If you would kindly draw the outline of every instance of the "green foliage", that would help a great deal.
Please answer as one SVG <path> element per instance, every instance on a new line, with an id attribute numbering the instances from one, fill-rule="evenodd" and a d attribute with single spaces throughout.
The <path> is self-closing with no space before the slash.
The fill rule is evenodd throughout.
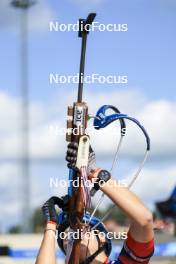
<path id="1" fill-rule="evenodd" d="M 109 211 L 112 207 L 114 208 L 112 209 L 110 214 L 109 215 L 106 220 L 113 220 L 117 223 L 121 225 L 125 225 L 127 221 L 127 217 L 126 216 L 118 207 L 114 207 L 112 205 L 108 205 L 105 211 L 104 212 L 104 216 L 108 210 Z"/>
<path id="2" fill-rule="evenodd" d="M 104 211 L 99 209 L 97 209 L 96 214 L 97 219 L 98 218 L 102 218 L 104 215 Z M 93 207 L 89 209 L 90 214 L 92 214 L 93 210 L 94 212 L 94 207 Z"/>
<path id="3" fill-rule="evenodd" d="M 17 234 L 21 233 L 22 229 L 21 231 L 21 226 L 17 225 L 16 226 L 12 226 L 9 230 L 8 233 L 13 234 Z"/>
<path id="4" fill-rule="evenodd" d="M 32 232 L 37 233 L 42 232 L 45 224 L 45 221 L 42 213 L 40 208 L 38 208 L 34 210 L 34 211 L 31 218 L 31 222 Z M 111 212 L 109 216 L 105 219 L 108 220 L 113 220 L 117 223 L 123 225 L 126 223 L 126 217 L 121 211 L 121 210 L 116 207 L 111 211 Z M 102 210 L 98 209 L 96 212 L 96 217 L 97 217 L 101 219 L 112 206 L 113 205 L 110 205 L 105 208 L 107 209 Z M 22 232 L 21 226 L 19 224 L 18 226 L 14 226 L 9 229 L 9 233 L 13 234 L 17 234 Z M 94 208 L 92 208 L 88 211 L 91 213 L 93 212 Z"/>
<path id="5" fill-rule="evenodd" d="M 117 223 L 121 225 L 122 225 L 126 224 L 127 220 L 127 217 L 125 215 L 119 208 L 116 207 L 115 206 L 109 215 L 106 219 L 107 220 L 113 220 Z M 96 217 L 97 217 L 101 219 L 113 206 L 114 205 L 109 205 L 105 208 L 107 209 L 102 210 L 98 209 L 96 212 Z M 93 212 L 94 208 L 92 208 L 88 211 L 91 213 Z"/>
<path id="6" fill-rule="evenodd" d="M 32 216 L 31 221 L 32 231 L 36 233 L 41 232 L 43 230 L 44 224 L 45 223 L 43 215 L 40 208 L 39 208 L 35 209 L 35 210 Z"/>

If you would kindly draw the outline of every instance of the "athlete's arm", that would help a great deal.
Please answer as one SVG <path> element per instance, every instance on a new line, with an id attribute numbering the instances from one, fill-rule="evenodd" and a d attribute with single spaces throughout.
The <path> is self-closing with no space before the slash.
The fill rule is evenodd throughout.
<path id="1" fill-rule="evenodd" d="M 46 201 L 42 208 L 42 211 L 46 221 L 46 227 L 44 233 L 44 235 L 35 264 L 56 264 L 56 255 L 55 248 L 56 236 L 57 216 L 55 205 L 59 206 L 60 202 L 58 197 L 51 197 L 50 199 Z"/>
<path id="2" fill-rule="evenodd" d="M 111 179 L 105 183 L 101 188 L 101 189 L 117 206 L 121 208 L 124 213 L 129 217 L 131 221 L 130 230 L 129 232 L 134 239 L 139 242 L 147 242 L 153 239 L 154 234 L 153 233 L 153 219 L 152 214 L 144 205 L 138 197 L 127 188 L 121 185 L 116 181 Z M 70 163 L 68 165 L 74 168 L 76 163 L 78 144 L 73 142 L 68 145 L 66 160 Z M 91 148 L 91 150 L 89 155 L 88 174 L 90 177 L 97 178 L 98 172 L 99 174 L 100 169 L 96 170 L 95 154 Z"/>
<path id="3" fill-rule="evenodd" d="M 116 181 L 112 179 L 111 179 L 101 187 L 101 189 L 117 206 L 121 208 L 124 213 L 130 218 L 131 222 L 130 229 L 129 231 L 131 235 L 136 241 L 141 242 L 147 242 L 153 239 L 154 235 L 153 230 L 153 219 L 152 214 L 144 205 L 138 197 L 127 188 L 122 186 Z"/>
<path id="4" fill-rule="evenodd" d="M 56 238 L 55 237 L 56 228 L 56 224 L 48 223 L 46 226 L 45 232 L 44 235 L 39 251 L 35 264 L 56 264 L 56 260 L 55 245 Z"/>

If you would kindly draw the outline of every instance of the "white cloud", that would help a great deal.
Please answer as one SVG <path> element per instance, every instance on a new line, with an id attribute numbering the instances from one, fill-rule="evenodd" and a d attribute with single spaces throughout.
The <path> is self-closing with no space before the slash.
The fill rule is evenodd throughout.
<path id="1" fill-rule="evenodd" d="M 15 225 L 18 225 L 23 220 L 22 218 L 24 211 L 23 212 L 25 197 L 25 192 L 23 184 L 24 180 L 24 174 L 22 178 L 22 173 L 20 164 L 19 163 L 1 162 L 0 169 L 0 191 L 1 195 L 0 206 L 1 215 L 0 216 L 0 232 L 4 232 L 11 227 Z"/>
<path id="2" fill-rule="evenodd" d="M 166 168 L 162 168 L 161 165 L 157 167 L 159 168 L 153 169 L 144 169 L 140 176 L 132 188 L 133 191 L 138 194 L 141 198 L 147 202 L 156 201 L 163 201 L 167 199 L 168 199 L 176 184 L 176 166 L 171 165 Z"/>
<path id="3" fill-rule="evenodd" d="M 175 137 L 176 121 L 176 116 L 172 113 L 175 113 L 176 109 L 176 104 L 175 102 L 171 102 L 164 100 L 159 100 L 161 101 L 156 101 L 150 102 L 146 105 L 138 115 L 140 120 L 144 121 L 148 131 L 151 136 L 152 144 L 152 153 L 156 155 L 157 156 L 171 156 L 175 155 L 176 145 Z"/>
<path id="4" fill-rule="evenodd" d="M 32 9 L 29 11 L 29 28 L 33 31 L 48 31 L 49 26 L 49 22 L 54 19 L 54 14 L 50 7 L 46 4 L 46 1 L 42 1 L 40 2 L 36 2 L 38 3 L 34 6 L 30 8 Z"/>
<path id="5" fill-rule="evenodd" d="M 150 137 L 151 141 L 151 152 L 153 158 L 161 158 L 168 159 L 173 158 L 176 154 L 176 140 L 174 140 L 175 136 L 176 122 L 176 116 L 172 114 L 176 111 L 176 102 L 172 101 L 162 100 L 150 101 L 143 97 L 140 93 L 133 91 L 125 91 L 109 93 L 102 93 L 97 96 L 87 94 L 88 101 L 93 109 L 93 112 L 95 112 L 95 108 L 99 107 L 101 101 L 101 104 L 105 103 L 112 104 L 119 107 L 122 112 L 139 120 L 141 124 L 145 127 Z M 127 126 L 127 135 L 124 140 L 124 144 L 122 148 L 122 154 L 135 156 L 142 153 L 145 147 L 145 139 L 142 134 L 140 130 L 136 126 L 131 124 L 132 123 L 126 120 Z M 115 138 L 111 137 L 111 133 L 109 133 L 109 137 L 104 137 L 102 130 L 96 136 L 94 140 L 95 144 L 98 148 L 98 152 L 105 153 L 112 153 L 112 149 L 116 142 Z M 108 144 L 102 144 L 103 141 L 108 138 Z M 117 123 L 113 125 L 116 126 Z"/>
<path id="6" fill-rule="evenodd" d="M 18 202 L 21 201 L 22 197 L 20 197 L 20 182 L 19 171 L 20 173 L 19 166 L 16 164 L 5 163 L 1 163 L 0 168 L 0 191 L 1 195 L 0 206 L 1 213 L 0 220 L 0 225 L 1 231 L 5 229 L 5 227 L 11 223 L 13 218 L 13 222 L 18 222 L 20 211 L 21 203 Z"/>
<path id="7" fill-rule="evenodd" d="M 116 105 L 126 113 L 130 113 L 141 121 L 147 129 L 152 139 L 152 155 L 150 159 L 151 163 L 148 163 L 148 167 L 142 173 L 134 186 L 134 191 L 147 203 L 158 200 L 163 200 L 167 198 L 176 182 L 176 168 L 173 162 L 173 158 L 176 154 L 176 142 L 174 139 L 174 132 L 176 129 L 176 118 L 173 114 L 176 109 L 176 103 L 164 100 L 160 101 L 149 101 L 140 94 L 132 90 L 130 91 L 120 91 L 111 93 L 103 92 L 93 95 L 87 91 L 85 96 L 90 107 L 91 114 L 94 114 L 99 106 L 106 103 Z M 61 127 L 65 127 L 66 115 L 66 105 L 74 99 L 74 93 L 69 93 L 69 99 L 66 93 L 62 93 L 62 101 L 59 93 L 51 102 L 31 102 L 30 107 L 30 154 L 33 159 L 52 158 L 65 157 L 65 136 L 57 136 L 49 130 L 50 125 Z M 20 137 L 19 133 L 20 121 L 20 99 L 12 96 L 4 92 L 0 92 L 0 143 L 1 149 L 0 154 L 0 158 L 15 158 L 20 157 Z M 15 162 L 13 164 L 1 162 L 0 171 L 0 186 L 1 196 L 0 211 L 5 215 L 11 216 L 16 213 L 20 212 L 21 204 L 19 201 L 20 169 Z M 129 127 L 127 135 L 121 153 L 123 157 L 132 160 L 138 156 L 140 157 L 142 151 L 145 146 L 145 140 L 139 132 L 137 128 Z M 102 130 L 100 135 L 98 130 L 93 138 L 93 145 L 98 156 L 104 155 L 109 158 L 115 150 L 116 139 L 113 138 L 109 132 L 106 138 L 104 137 L 106 132 Z M 37 183 L 39 177 L 35 177 L 36 181 L 34 190 L 38 197 L 35 201 L 35 205 L 45 197 L 46 193 L 42 192 L 43 184 L 47 184 L 42 182 L 42 188 L 38 187 L 41 181 Z M 12 211 L 4 207 L 4 202 L 11 203 Z M 162 162 L 165 158 L 165 164 Z"/>
<path id="8" fill-rule="evenodd" d="M 131 191 L 133 191 L 144 203 L 144 204 L 152 210 L 156 210 L 154 202 L 159 202 L 167 200 L 170 197 L 173 190 L 176 185 L 176 166 L 172 165 L 167 167 L 161 168 L 160 163 L 158 167 L 155 164 L 155 168 L 151 168 L 143 169 L 139 176 L 132 187 L 131 186 Z M 128 184 L 129 182 L 132 178 L 132 174 L 128 174 L 123 179 L 123 183 L 124 183 Z M 101 205 L 101 207 L 103 210 L 108 203 L 109 203 L 109 198 L 108 200 L 105 196 L 105 199 Z M 98 193 L 93 200 L 94 205 L 96 205 L 98 201 L 98 197 L 100 197 L 100 192 L 98 196 Z M 114 178 L 118 179 L 118 176 Z"/>
<path id="9" fill-rule="evenodd" d="M 5 133 L 10 132 L 12 128 L 15 130 L 17 129 L 17 125 L 16 120 L 19 116 L 20 114 L 19 112 L 20 102 L 18 98 L 14 98 L 3 92 L 1 92 L 0 95 L 0 131 Z M 13 110 L 13 111 L 11 110 L 12 108 Z"/>
<path id="10" fill-rule="evenodd" d="M 49 6 L 47 5 L 45 1 L 37 1 L 37 3 L 28 9 L 28 21 L 29 29 L 32 31 L 44 31 L 48 30 L 48 24 L 50 20 L 53 20 L 54 16 L 53 12 Z M 6 29 L 6 28 L 15 30 L 16 32 L 18 22 L 20 22 L 21 13 L 20 15 L 21 10 L 18 10 L 18 9 L 11 6 L 10 1 L 5 0 L 1 0 L 0 3 L 0 26 L 2 29 Z"/>
<path id="11" fill-rule="evenodd" d="M 152 158 L 158 158 L 171 159 L 176 153 L 176 143 L 174 134 L 176 127 L 176 118 L 173 114 L 176 109 L 176 103 L 167 101 L 148 101 L 136 92 L 121 91 L 119 92 L 108 93 L 104 92 L 95 96 L 89 93 L 86 94 L 87 101 L 90 108 L 90 113 L 94 115 L 101 102 L 115 105 L 122 109 L 122 112 L 127 113 L 140 120 L 150 135 L 152 148 Z M 30 107 L 30 153 L 32 158 L 50 158 L 63 155 L 59 150 L 64 148 L 65 144 L 65 136 L 57 135 L 51 132 L 50 127 L 55 124 L 60 129 L 65 129 L 66 108 L 68 101 L 67 95 L 62 93 L 62 102 L 58 94 L 53 101 L 45 103 L 37 102 L 31 102 Z M 15 157 L 20 156 L 20 148 L 19 148 L 21 137 L 20 130 L 20 102 L 18 98 L 14 98 L 2 92 L 0 94 L 0 108 L 1 148 L 0 157 Z M 94 134 L 92 138 L 93 145 L 97 153 L 105 156 L 110 155 L 115 151 L 115 147 L 120 134 L 118 122 L 105 129 L 98 131 L 94 130 Z M 145 139 L 139 128 L 127 121 L 127 135 L 124 140 L 124 144 L 120 153 L 125 157 L 136 157 L 141 155 L 145 149 Z M 111 129 L 117 127 L 117 136 L 112 135 Z M 134 97 L 136 102 L 134 104 Z M 60 103 L 58 108 L 58 101 Z M 63 113 L 64 108 L 65 112 Z"/>
<path id="12" fill-rule="evenodd" d="M 35 158 L 54 158 L 58 156 L 61 156 L 61 152 L 58 150 L 63 150 L 64 146 L 63 147 L 65 140 L 65 135 L 61 136 L 56 136 L 54 133 L 50 132 L 50 124 L 53 122 L 51 121 L 50 123 L 41 126 L 32 131 L 30 138 L 30 152 L 32 157 Z M 57 125 L 57 126 L 61 127 L 60 126 L 58 120 Z"/>

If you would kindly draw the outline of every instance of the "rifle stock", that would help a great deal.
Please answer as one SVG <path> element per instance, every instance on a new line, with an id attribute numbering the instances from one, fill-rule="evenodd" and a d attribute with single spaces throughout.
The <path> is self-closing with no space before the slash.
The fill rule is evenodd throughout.
<path id="1" fill-rule="evenodd" d="M 78 232 L 79 230 L 81 233 L 83 215 L 84 213 L 84 205 L 82 189 L 81 184 L 81 178 L 79 172 L 75 171 L 76 170 L 71 170 L 71 181 L 78 180 L 79 182 L 79 186 L 77 187 L 71 186 L 71 196 L 69 202 L 69 218 L 70 226 L 73 230 Z M 75 103 L 73 107 L 74 111 L 72 112 L 74 113 L 73 118 L 73 128 L 78 132 L 77 136 L 72 134 L 71 139 L 79 143 L 79 140 L 81 136 L 85 134 L 85 130 L 87 126 L 87 122 L 88 110 L 87 105 L 84 103 Z M 68 264 L 79 264 L 80 254 L 80 244 L 81 238 L 78 239 L 74 241 L 72 250 L 70 258 Z"/>

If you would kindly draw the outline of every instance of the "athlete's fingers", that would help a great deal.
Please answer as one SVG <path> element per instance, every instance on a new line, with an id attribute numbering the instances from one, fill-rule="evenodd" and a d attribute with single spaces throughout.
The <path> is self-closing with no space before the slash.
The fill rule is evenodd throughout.
<path id="1" fill-rule="evenodd" d="M 77 150 L 76 150 L 72 148 L 68 148 L 67 151 L 67 155 L 73 155 L 73 156 L 77 155 Z"/>
<path id="2" fill-rule="evenodd" d="M 78 172 L 79 172 L 79 170 L 76 166 L 76 163 L 68 163 L 67 165 L 69 169 L 72 169 Z"/>
<path id="3" fill-rule="evenodd" d="M 67 148 L 69 148 L 78 149 L 78 145 L 79 146 L 77 142 L 72 142 L 68 144 Z"/>
<path id="4" fill-rule="evenodd" d="M 77 159 L 76 157 L 70 156 L 66 156 L 66 161 L 73 163 L 74 162 L 75 163 Z"/>

